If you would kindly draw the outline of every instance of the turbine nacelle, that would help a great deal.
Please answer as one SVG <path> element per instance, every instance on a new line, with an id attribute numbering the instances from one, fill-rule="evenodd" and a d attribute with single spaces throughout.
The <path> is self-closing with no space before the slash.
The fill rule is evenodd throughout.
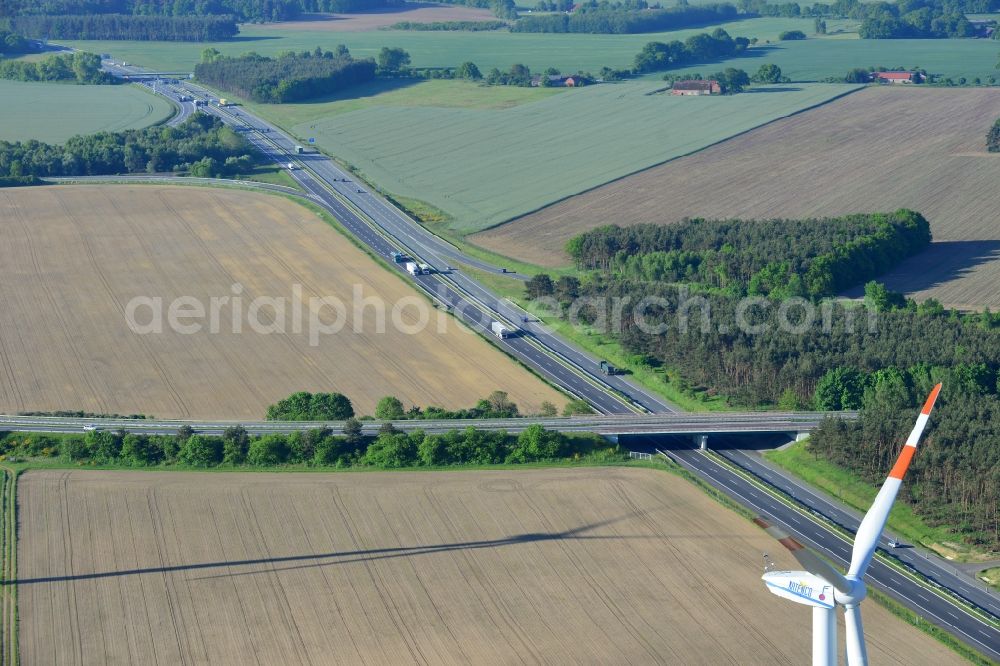
<path id="1" fill-rule="evenodd" d="M 820 577 L 804 571 L 771 571 L 763 574 L 762 579 L 771 593 L 800 604 L 832 610 L 836 604 L 835 591 L 832 585 Z"/>

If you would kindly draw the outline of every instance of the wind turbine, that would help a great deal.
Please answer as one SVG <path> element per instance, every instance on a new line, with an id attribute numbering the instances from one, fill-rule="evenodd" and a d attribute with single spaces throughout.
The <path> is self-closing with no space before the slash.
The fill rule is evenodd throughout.
<path id="1" fill-rule="evenodd" d="M 813 666 L 835 666 L 837 662 L 837 640 L 836 605 L 844 607 L 845 618 L 847 662 L 849 666 L 867 666 L 868 661 L 859 605 L 866 595 L 866 587 L 862 579 L 872 559 L 892 506 L 941 388 L 938 383 L 932 390 L 897 460 L 872 505 L 860 524 L 854 543 L 849 571 L 844 575 L 781 529 L 758 517 L 753 521 L 787 548 L 806 571 L 766 571 L 762 577 L 769 591 L 776 595 L 813 608 Z"/>

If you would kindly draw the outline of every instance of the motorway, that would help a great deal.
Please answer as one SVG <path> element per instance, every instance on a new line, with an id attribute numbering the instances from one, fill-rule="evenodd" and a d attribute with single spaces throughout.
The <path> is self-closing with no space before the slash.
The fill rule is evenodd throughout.
<path id="1" fill-rule="evenodd" d="M 830 529 L 820 517 L 841 525 L 852 533 L 856 531 L 861 519 L 815 491 L 796 483 L 789 485 L 788 479 L 760 463 L 752 464 L 753 455 L 742 451 L 714 451 L 707 453 L 691 448 L 675 448 L 663 453 L 743 506 L 782 525 L 800 541 L 845 569 L 850 560 L 853 540 Z M 904 547 L 890 548 L 887 535 L 880 539 L 881 553 L 873 561 L 866 575 L 866 582 L 892 597 L 929 621 L 945 629 L 990 658 L 1000 662 L 1000 598 L 918 548 Z M 794 498 L 791 506 L 779 500 L 755 483 L 718 460 L 723 456 L 753 472 L 753 468 L 769 482 Z M 886 563 L 893 558 L 916 570 L 922 576 L 946 588 L 980 611 L 979 615 L 952 601 L 947 594 L 935 593 L 933 585 L 923 584 Z M 630 439 L 641 450 L 654 451 L 663 446 L 663 439 L 651 434 Z M 775 541 L 775 550 L 782 547 Z"/>
<path id="2" fill-rule="evenodd" d="M 242 109 L 210 104 L 198 107 L 201 111 L 215 115 L 238 130 L 260 151 L 279 165 L 293 164 L 296 168 L 288 172 L 310 199 L 335 217 L 349 233 L 413 282 L 435 302 L 475 330 L 483 333 L 506 352 L 570 395 L 585 400 L 602 414 L 617 414 L 677 411 L 670 404 L 623 376 L 606 376 L 601 372 L 598 359 L 559 337 L 515 304 L 494 294 L 454 265 L 463 264 L 480 270 L 513 277 L 504 270 L 469 256 L 424 228 L 359 182 L 327 156 L 317 152 L 295 153 L 298 142 L 276 127 Z M 169 98 L 187 112 L 195 108 L 192 102 L 180 102 L 180 96 L 189 96 L 199 100 L 215 99 L 212 92 L 185 80 L 174 84 L 156 83 L 156 92 Z M 400 252 L 432 267 L 430 275 L 409 276 L 400 264 L 392 264 L 392 252 Z M 490 323 L 499 320 L 518 334 L 502 340 L 490 335 Z M 116 66 L 108 69 L 121 76 L 126 70 Z M 143 83 L 153 89 L 153 80 Z"/>
<path id="3" fill-rule="evenodd" d="M 500 298 L 456 268 L 459 263 L 492 273 L 507 274 L 502 269 L 468 256 L 449 243 L 433 235 L 319 152 L 295 153 L 296 141 L 278 128 L 241 109 L 205 105 L 200 109 L 219 116 L 224 122 L 244 130 L 244 136 L 279 165 L 294 164 L 290 174 L 312 200 L 333 215 L 349 232 L 378 256 L 387 257 L 398 250 L 434 268 L 433 274 L 413 277 L 415 285 L 474 329 L 483 332 L 505 351 L 566 392 L 584 400 L 604 415 L 663 413 L 677 412 L 673 406 L 622 376 L 605 376 L 599 371 L 599 360 L 553 334 L 516 305 Z M 832 503 L 787 479 L 795 496 L 809 501 L 810 509 L 795 510 L 764 492 L 754 482 L 720 464 L 714 454 L 684 450 L 671 452 L 676 461 L 740 503 L 781 523 L 810 546 L 842 563 L 850 556 L 850 540 L 808 515 L 819 512 L 853 531 L 858 521 Z M 988 621 L 878 560 L 868 570 L 871 583 L 992 658 L 1000 660 L 1000 633 L 995 622 Z M 914 551 L 911 558 L 899 558 L 995 618 L 998 614 L 993 596 L 979 594 L 968 578 L 959 579 Z M 184 80 L 175 85 L 158 85 L 156 92 L 175 100 L 184 115 L 194 111 L 193 104 L 177 100 L 181 94 L 201 99 L 214 99 L 214 93 Z M 522 331 L 517 336 L 504 340 L 489 337 L 490 322 L 499 320 Z M 785 477 L 772 470 L 758 469 L 744 459 L 748 471 L 777 481 Z M 646 434 L 649 447 L 660 441 L 656 435 Z M 143 428 L 150 424 L 130 421 L 128 427 Z M 586 430 L 600 429 L 597 424 L 587 422 Z M 129 71 L 111 67 L 118 75 Z M 66 427 L 83 428 L 82 422 Z M 554 427 L 573 428 L 572 423 Z M 55 426 L 40 424 L 38 430 Z M 430 422 L 419 422 L 426 430 Z M 459 422 L 448 422 L 453 429 Z"/>

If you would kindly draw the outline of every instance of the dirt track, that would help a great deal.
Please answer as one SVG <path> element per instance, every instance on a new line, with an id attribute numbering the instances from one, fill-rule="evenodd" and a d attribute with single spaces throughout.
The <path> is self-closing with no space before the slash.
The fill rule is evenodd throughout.
<path id="1" fill-rule="evenodd" d="M 380 396 L 395 394 L 407 405 L 440 404 L 451 408 L 466 407 L 495 390 L 506 390 L 525 413 L 536 411 L 545 399 L 563 405 L 559 394 L 451 318 L 436 310 L 401 278 L 384 269 L 307 209 L 279 197 L 228 189 L 137 186 L 64 186 L 0 190 L 0 402 L 0 412 L 66 409 L 105 413 L 144 413 L 163 418 L 263 418 L 268 405 L 296 391 L 338 391 L 350 396 L 359 414 L 371 414 Z M 161 333 L 133 333 L 126 318 L 129 302 L 136 298 L 160 298 Z M 316 336 L 317 346 L 310 345 L 309 298 L 335 298 L 345 307 L 342 315 L 325 306 L 318 321 L 332 326 L 339 317 L 344 326 L 335 334 Z M 170 326 L 170 304 L 180 297 L 191 297 L 206 310 L 202 319 L 177 319 L 180 325 L 201 324 L 201 331 L 191 334 Z M 136 324 L 153 324 L 155 308 L 142 306 L 133 313 Z M 250 316 L 256 298 L 283 299 L 283 317 L 266 301 Z M 213 298 L 221 299 L 214 334 L 210 315 Z M 418 306 L 427 313 L 427 326 L 422 328 Z"/>
<path id="2" fill-rule="evenodd" d="M 1000 188 L 1000 155 L 985 152 L 985 133 L 1000 114 L 1000 95 L 995 88 L 969 89 L 894 88 L 886 86 L 865 90 L 811 111 L 776 122 L 700 152 L 593 190 L 521 219 L 471 237 L 474 242 L 495 251 L 546 266 L 569 263 L 563 249 L 568 238 L 602 224 L 668 223 L 689 217 L 758 219 L 820 217 L 907 207 L 923 213 L 931 222 L 936 245 L 885 279 L 889 286 L 921 299 L 932 296 L 953 307 L 1000 307 Z"/>
<path id="3" fill-rule="evenodd" d="M 537 663 L 804 664 L 810 659 L 810 611 L 770 595 L 760 580 L 762 550 L 789 567 L 793 561 L 765 534 L 679 478 L 656 470 L 583 468 L 484 472 L 276 474 L 32 471 L 20 480 L 19 598 L 22 657 L 24 664 L 183 663 L 242 664 Z M 958 664 L 961 660 L 937 643 L 868 601 L 865 618 L 872 664 Z"/>

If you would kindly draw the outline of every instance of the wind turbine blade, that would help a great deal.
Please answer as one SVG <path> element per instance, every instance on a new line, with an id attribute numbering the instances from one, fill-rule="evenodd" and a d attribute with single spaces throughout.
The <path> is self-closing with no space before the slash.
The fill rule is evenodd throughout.
<path id="1" fill-rule="evenodd" d="M 942 386 L 939 382 L 932 390 L 928 397 L 912 431 L 907 439 L 893 468 L 859 527 L 853 547 L 851 564 L 848 573 L 849 577 L 860 578 L 866 570 L 870 562 L 901 484 L 915 452 L 917 444 L 922 434 Z"/>
<path id="2" fill-rule="evenodd" d="M 847 666 L 867 666 L 868 662 L 862 619 L 859 604 L 845 605 L 845 637 Z"/>
<path id="3" fill-rule="evenodd" d="M 805 570 L 821 578 L 842 593 L 847 594 L 851 592 L 851 584 L 844 576 L 831 565 L 803 545 L 778 526 L 773 525 L 761 517 L 755 517 L 754 522 L 771 536 L 788 549 Z"/>

